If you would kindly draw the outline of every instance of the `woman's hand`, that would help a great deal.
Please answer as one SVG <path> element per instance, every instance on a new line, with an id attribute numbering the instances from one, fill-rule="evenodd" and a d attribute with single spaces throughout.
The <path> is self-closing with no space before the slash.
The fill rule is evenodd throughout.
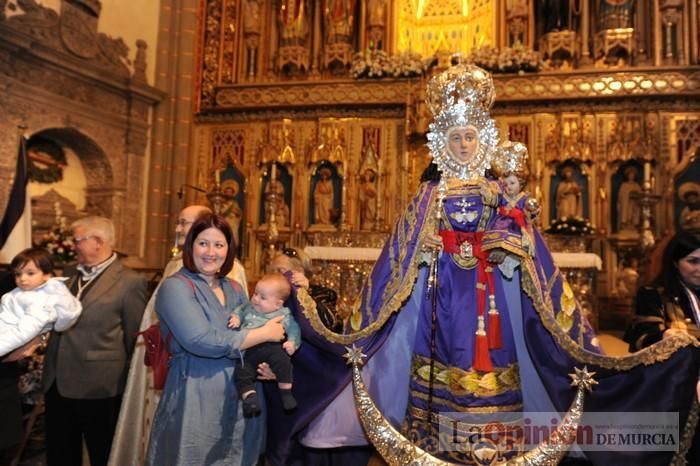
<path id="1" fill-rule="evenodd" d="M 276 375 L 271 369 L 267 362 L 262 362 L 264 363 L 259 364 L 257 370 L 259 380 L 276 380 Z"/>
<path id="2" fill-rule="evenodd" d="M 278 316 L 269 320 L 261 327 L 250 329 L 244 339 L 240 344 L 239 349 L 244 350 L 265 342 L 278 342 L 283 340 L 285 335 L 285 331 L 281 322 L 285 316 Z"/>
<path id="3" fill-rule="evenodd" d="M 441 236 L 436 234 L 432 234 L 425 237 L 421 246 L 422 251 L 427 252 L 438 251 L 443 248 L 443 240 Z"/>
<path id="4" fill-rule="evenodd" d="M 304 275 L 304 273 L 300 271 L 297 271 L 292 273 L 291 282 L 294 286 L 300 287 L 306 289 L 310 288 L 309 287 L 309 282 L 308 278 Z"/>
<path id="5" fill-rule="evenodd" d="M 265 333 L 267 337 L 266 341 L 278 342 L 283 340 L 285 336 L 285 330 L 281 322 L 285 316 L 277 316 L 267 321 L 266 324 L 261 328 Z"/>
<path id="6" fill-rule="evenodd" d="M 37 350 L 41 344 L 41 337 L 37 336 L 29 342 L 24 345 L 10 353 L 4 358 L 1 360 L 4 362 L 12 362 L 21 360 L 30 356 Z"/>

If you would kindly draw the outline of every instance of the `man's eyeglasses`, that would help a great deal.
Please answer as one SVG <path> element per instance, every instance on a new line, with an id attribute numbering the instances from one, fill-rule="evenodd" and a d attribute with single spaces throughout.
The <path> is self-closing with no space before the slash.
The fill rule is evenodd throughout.
<path id="1" fill-rule="evenodd" d="M 293 258 L 297 258 L 298 257 L 298 253 L 296 249 L 292 248 L 286 248 L 282 249 L 282 252 L 285 256 Z"/>
<path id="2" fill-rule="evenodd" d="M 95 236 L 93 235 L 87 235 L 85 236 L 73 237 L 73 243 L 77 245 L 78 244 L 83 241 L 91 238 L 95 238 Z"/>
<path id="3" fill-rule="evenodd" d="M 178 227 L 185 227 L 192 224 L 193 222 L 194 221 L 189 221 L 182 219 L 180 219 L 176 221 L 175 226 Z"/>

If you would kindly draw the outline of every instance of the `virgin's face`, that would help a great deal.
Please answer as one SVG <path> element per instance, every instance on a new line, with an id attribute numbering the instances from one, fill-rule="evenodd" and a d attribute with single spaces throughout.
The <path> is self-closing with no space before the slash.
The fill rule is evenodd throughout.
<path id="1" fill-rule="evenodd" d="M 689 286 L 692 288 L 700 288 L 700 247 L 686 256 L 679 260 L 677 265 L 681 279 Z"/>
<path id="2" fill-rule="evenodd" d="M 479 148 L 478 132 L 475 127 L 470 125 L 465 127 L 456 127 L 449 130 L 448 135 L 448 150 L 452 158 L 461 163 L 468 163 L 474 156 Z"/>
<path id="3" fill-rule="evenodd" d="M 207 276 L 214 276 L 220 269 L 225 261 L 228 250 L 228 244 L 224 235 L 219 229 L 212 227 L 202 231 L 195 239 L 193 246 L 193 262 L 198 272 Z"/>

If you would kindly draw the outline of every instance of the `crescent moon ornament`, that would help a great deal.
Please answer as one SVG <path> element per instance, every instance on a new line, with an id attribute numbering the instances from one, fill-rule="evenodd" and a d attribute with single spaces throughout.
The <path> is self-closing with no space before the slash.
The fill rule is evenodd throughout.
<path id="1" fill-rule="evenodd" d="M 353 392 L 360 421 L 368 438 L 386 462 L 392 466 L 456 466 L 457 464 L 436 458 L 424 450 L 414 445 L 388 422 L 371 398 L 362 379 L 360 369 L 366 357 L 361 350 L 353 345 L 344 356 L 352 367 Z M 585 366 L 583 369 L 575 368 L 571 385 L 577 387 L 577 391 L 569 410 L 549 439 L 543 442 L 532 450 L 508 461 L 506 465 L 553 466 L 559 463 L 575 440 L 577 429 L 583 414 L 583 404 L 585 391 L 591 391 L 596 382 L 593 378 L 594 372 L 589 372 Z"/>

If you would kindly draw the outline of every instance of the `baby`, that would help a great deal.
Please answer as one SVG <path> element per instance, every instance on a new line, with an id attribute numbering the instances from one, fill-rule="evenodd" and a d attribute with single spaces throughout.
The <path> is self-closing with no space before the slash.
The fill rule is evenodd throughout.
<path id="1" fill-rule="evenodd" d="M 537 214 L 537 205 L 533 203 L 534 199 L 529 197 L 528 193 L 523 190 L 526 183 L 526 177 L 523 173 L 519 173 L 515 171 L 509 171 L 501 177 L 504 192 L 500 203 L 498 212 L 502 220 L 497 220 L 497 224 L 502 227 L 504 223 L 509 225 L 509 229 L 518 231 L 522 236 L 522 244 L 532 256 L 534 253 L 534 241 L 532 237 L 531 222 Z"/>
<path id="2" fill-rule="evenodd" d="M 0 303 L 0 357 L 26 344 L 39 335 L 51 330 L 64 331 L 71 327 L 78 319 L 82 310 L 80 301 L 73 296 L 61 278 L 52 277 L 53 267 L 49 253 L 43 249 L 30 248 L 19 253 L 11 262 L 11 268 L 15 276 L 16 288 L 2 296 Z"/>
<path id="3" fill-rule="evenodd" d="M 284 276 L 278 273 L 265 274 L 258 282 L 249 303 L 242 305 L 235 309 L 229 320 L 229 327 L 246 329 L 262 327 L 269 319 L 279 316 L 285 316 L 282 323 L 287 335 L 287 340 L 282 344 L 275 342 L 262 343 L 246 350 L 242 363 L 238 360 L 235 367 L 234 379 L 239 395 L 243 401 L 243 414 L 247 417 L 258 415 L 261 411 L 254 384 L 257 378 L 257 368 L 260 363 L 267 362 L 276 376 L 283 405 L 286 411 L 296 408 L 296 401 L 292 393 L 292 365 L 290 356 L 298 349 L 301 342 L 301 330 L 291 315 L 290 310 L 282 305 L 291 292 L 290 284 Z"/>

